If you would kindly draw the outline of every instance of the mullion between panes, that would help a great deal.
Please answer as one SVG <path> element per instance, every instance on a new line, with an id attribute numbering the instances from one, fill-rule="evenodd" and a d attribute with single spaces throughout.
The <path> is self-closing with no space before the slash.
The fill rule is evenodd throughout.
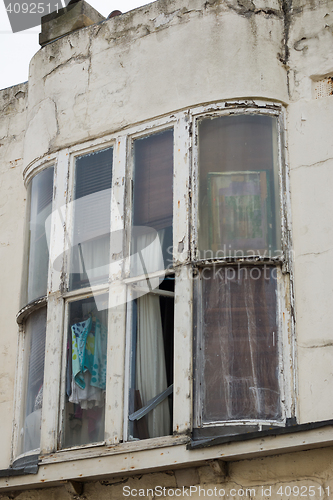
<path id="1" fill-rule="evenodd" d="M 125 442 L 129 440 L 129 418 L 128 420 L 129 412 L 129 390 L 130 386 L 131 364 L 132 340 L 132 325 L 133 303 L 133 291 L 131 287 L 127 287 L 126 294 L 127 305 L 126 310 L 126 321 L 125 344 L 125 364 L 124 368 L 125 372 L 124 379 L 124 403 L 123 426 L 123 438 Z"/>
<path id="2" fill-rule="evenodd" d="M 192 128 L 194 140 L 194 146 L 192 149 L 193 158 L 192 163 L 192 170 L 190 178 L 191 180 L 191 217 L 190 246 L 191 260 L 195 262 L 198 258 L 198 216 L 199 196 L 198 183 L 199 175 L 198 168 L 199 170 L 198 153 L 198 121 L 196 116 L 191 117 Z"/>
<path id="3" fill-rule="evenodd" d="M 59 404 L 59 389 L 61 386 L 61 378 L 63 358 L 63 300 L 60 293 L 49 294 L 47 308 L 47 324 L 45 354 L 44 383 L 43 394 L 42 420 L 41 433 L 41 453 L 51 453 L 57 449 L 57 436 Z"/>
<path id="4" fill-rule="evenodd" d="M 62 270 L 64 263 L 64 250 L 63 246 L 64 238 L 66 210 L 66 197 L 68 190 L 67 182 L 68 156 L 66 149 L 59 153 L 55 167 L 54 183 L 57 187 L 53 201 L 51 220 L 51 230 L 49 246 L 49 260 L 48 291 L 45 360 L 42 416 L 40 449 L 42 453 L 48 453 L 57 450 L 57 434 L 59 415 L 59 388 L 61 384 L 62 350 L 63 304 L 59 289 L 61 285 L 61 271 L 53 267 L 57 258 Z"/>
<path id="5" fill-rule="evenodd" d="M 64 239 L 65 243 L 64 253 L 65 257 L 64 265 L 67 271 L 64 280 L 64 286 L 65 290 L 70 290 L 70 271 L 72 263 L 72 244 L 74 229 L 74 199 L 75 179 L 76 157 L 74 154 L 70 155 L 68 163 L 68 190 L 66 210 L 66 223 Z"/>
<path id="6" fill-rule="evenodd" d="M 107 444 L 116 444 L 123 440 L 124 377 L 125 369 L 125 331 L 126 309 L 126 286 L 122 281 L 124 261 L 125 211 L 125 191 L 127 144 L 127 137 L 123 136 L 118 138 L 114 147 L 113 158 L 113 169 L 111 199 L 110 263 L 109 278 L 110 283 L 109 294 L 108 339 L 105 417 L 105 440 Z M 117 260 L 113 261 L 114 253 Z"/>
<path id="7" fill-rule="evenodd" d="M 193 292 L 192 269 L 190 265 L 184 265 L 176 269 L 175 278 L 175 297 L 174 324 L 174 380 L 173 403 L 173 430 L 174 434 L 187 434 L 192 431 L 193 412 L 192 408 L 193 394 L 192 384 L 193 376 Z"/>
<path id="8" fill-rule="evenodd" d="M 60 389 L 59 407 L 58 430 L 58 437 L 57 448 L 60 449 L 62 448 L 64 439 L 65 411 L 66 383 L 67 359 L 67 343 L 68 331 L 69 313 L 69 309 L 70 301 L 68 300 L 63 303 L 64 312 L 63 329 L 63 337 L 62 360 L 61 373 L 62 373 Z"/>
<path id="9" fill-rule="evenodd" d="M 66 208 L 64 212 L 65 217 L 64 234 L 62 241 L 64 241 L 64 247 L 63 251 L 64 259 L 63 265 L 66 269 L 66 272 L 63 285 L 65 290 L 69 290 L 71 262 L 72 256 L 72 242 L 74 226 L 74 204 L 75 172 L 75 166 L 76 156 L 66 154 L 67 158 L 67 167 L 64 174 L 67 178 L 67 191 Z M 70 300 L 64 300 L 61 305 L 63 312 L 63 320 L 60 325 L 62 332 L 62 340 L 61 381 L 59 385 L 60 390 L 58 408 L 59 406 L 57 441 L 57 449 L 61 449 L 63 445 L 64 435 L 65 402 L 66 390 L 67 346 L 69 311 Z"/>
<path id="10" fill-rule="evenodd" d="M 291 224 L 290 205 L 289 174 L 286 153 L 287 155 L 286 144 L 285 110 L 283 108 L 277 119 L 277 126 L 278 148 L 277 154 L 280 196 L 279 200 L 280 204 L 280 213 L 281 235 L 284 265 L 289 273 L 291 268 L 290 245 L 292 241 L 288 241 L 288 230 Z"/>
<path id="11" fill-rule="evenodd" d="M 175 279 L 175 288 L 174 317 L 174 380 L 173 403 L 173 432 L 177 434 L 190 432 L 192 425 L 192 383 L 193 321 L 192 317 L 193 301 L 192 270 L 190 266 L 186 265 L 190 258 L 191 247 L 190 242 L 190 233 L 191 211 L 190 201 L 191 157 L 191 142 L 190 129 L 192 124 L 189 113 L 180 114 L 174 127 L 174 162 L 173 201 L 173 258 L 176 265 L 182 265 L 176 270 Z"/>
<path id="12" fill-rule="evenodd" d="M 55 292 L 61 288 L 62 273 L 61 271 L 64 267 L 65 261 L 64 242 L 68 221 L 66 220 L 68 184 L 68 150 L 64 150 L 59 153 L 55 166 L 54 181 L 55 197 L 54 195 L 51 220 L 51 227 L 49 247 L 49 262 L 48 285 L 48 293 Z M 56 261 L 56 269 L 54 264 Z"/>
<path id="13" fill-rule="evenodd" d="M 288 339 L 286 343 L 286 338 L 288 335 L 286 331 L 285 318 L 289 316 L 285 304 L 286 288 L 285 277 L 281 272 L 280 268 L 276 266 L 276 271 L 277 287 L 276 291 L 277 295 L 276 299 L 277 307 L 276 317 L 278 333 L 277 331 L 278 351 L 278 372 L 280 392 L 281 410 L 282 420 L 285 420 L 288 412 L 288 407 L 290 410 L 289 398 L 289 385 L 287 382 L 288 376 L 285 372 L 287 368 L 287 363 L 283 360 L 288 360 L 290 355 L 288 345 Z"/>
<path id="14" fill-rule="evenodd" d="M 202 293 L 202 281 L 199 269 L 195 268 L 194 271 L 195 280 L 193 280 L 193 308 L 196 308 L 193 312 L 194 319 L 193 323 L 197 325 L 195 335 L 195 339 L 193 339 L 193 348 L 195 355 L 195 372 L 193 368 L 193 389 L 195 393 L 193 399 L 193 425 L 196 429 L 202 426 L 202 410 L 201 412 L 202 404 L 201 405 L 202 397 L 202 385 L 205 381 L 202 379 L 203 369 L 202 357 L 200 354 L 202 347 L 202 299 L 201 301 Z"/>
<path id="15" fill-rule="evenodd" d="M 188 113 L 183 113 L 177 116 L 177 121 L 174 126 L 174 165 L 173 169 L 174 173 L 173 182 L 173 260 L 175 264 L 183 264 L 187 262 L 190 256 L 189 232 L 191 211 L 190 206 L 189 186 L 191 166 L 191 144 L 190 129 L 191 123 Z"/>
<path id="16" fill-rule="evenodd" d="M 280 268 L 277 268 L 277 295 L 279 314 L 280 341 L 279 345 L 280 351 L 280 374 L 281 394 L 283 418 L 289 418 L 295 415 L 296 408 L 295 407 L 296 382 L 295 378 L 297 373 L 296 366 L 297 360 L 294 351 L 294 325 L 288 304 L 291 300 L 290 289 L 290 276 L 287 274 L 283 274 Z"/>
<path id="17" fill-rule="evenodd" d="M 109 280 L 111 283 L 116 280 L 121 280 L 123 275 L 124 255 L 125 218 L 125 188 L 126 170 L 127 148 L 127 136 L 123 136 L 118 138 L 113 148 L 113 165 L 110 208 L 110 257 Z M 112 259 L 114 254 L 116 260 Z"/>
<path id="18" fill-rule="evenodd" d="M 134 166 L 134 140 L 132 136 L 127 136 L 127 140 L 125 145 L 125 152 L 123 152 L 125 172 L 123 186 L 124 184 L 124 201 L 123 218 L 124 224 L 123 247 L 124 256 L 123 275 L 124 278 L 130 277 L 131 261 L 130 251 L 131 247 L 132 210 L 133 208 L 133 188 Z"/>

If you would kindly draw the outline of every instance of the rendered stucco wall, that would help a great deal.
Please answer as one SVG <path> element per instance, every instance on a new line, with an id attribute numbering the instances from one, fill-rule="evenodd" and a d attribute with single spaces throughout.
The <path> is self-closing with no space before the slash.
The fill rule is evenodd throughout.
<path id="1" fill-rule="evenodd" d="M 25 164 L 46 153 L 148 119 L 190 106 L 230 98 L 257 96 L 287 100 L 286 73 L 281 59 L 283 50 L 283 17 L 277 1 L 266 2 L 265 7 L 269 12 L 251 4 L 251 10 L 240 7 L 236 1 L 231 2 L 192 0 L 160 1 L 71 34 L 45 47 L 31 61 L 29 83 L 28 124 L 25 145 Z M 31 139 L 37 136 L 41 139 L 37 142 Z"/>
<path id="2" fill-rule="evenodd" d="M 333 96 L 315 98 L 314 82 L 327 75 L 333 75 L 333 1 L 315 2 L 300 2 L 295 2 L 294 10 L 289 29 L 289 60 L 290 104 L 288 108 L 288 147 L 290 167 L 291 202 L 293 225 L 293 242 L 295 262 L 296 332 L 298 360 L 298 397 L 299 417 L 301 422 L 333 418 L 333 403 L 331 395 L 333 379 L 333 310 L 332 306 L 333 288 L 332 276 L 333 238 L 332 214 L 333 206 L 332 190 L 333 180 L 333 136 L 332 132 Z"/>
<path id="3" fill-rule="evenodd" d="M 17 353 L 17 335 L 18 329 L 15 318 L 20 306 L 19 302 L 22 260 L 23 256 L 23 236 L 25 212 L 25 203 L 26 191 L 23 185 L 22 177 L 23 167 L 23 141 L 25 133 L 26 119 L 27 84 L 21 84 L 1 91 L 0 92 L 0 193 L 0 293 L 1 298 L 0 305 L 1 326 L 0 331 L 0 403 L 1 435 L 0 468 L 7 468 L 10 459 L 13 413 L 13 400 L 15 372 Z"/>

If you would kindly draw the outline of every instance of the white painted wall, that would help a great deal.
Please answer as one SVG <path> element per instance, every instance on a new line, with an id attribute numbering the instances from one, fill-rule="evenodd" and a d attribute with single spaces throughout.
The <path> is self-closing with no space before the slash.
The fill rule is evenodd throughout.
<path id="1" fill-rule="evenodd" d="M 12 432 L 14 383 L 17 353 L 18 329 L 15 318 L 20 306 L 19 302 L 20 292 L 21 272 L 23 256 L 23 239 L 26 191 L 22 181 L 23 163 L 23 142 L 26 125 L 27 84 L 21 84 L 0 92 L 0 188 L 1 192 L 0 203 L 0 316 L 2 318 L 0 332 L 0 407 L 1 425 L 3 429 L 1 433 L 0 469 L 8 467 L 10 457 Z"/>
<path id="2" fill-rule="evenodd" d="M 327 75 L 333 75 L 333 38 L 332 33 L 333 11 L 333 3 L 329 1 L 310 3 L 312 2 L 299 2 L 302 10 L 294 15 L 289 34 L 290 59 L 289 63 L 290 101 L 288 108 L 288 149 L 290 165 L 291 203 L 292 210 L 295 265 L 295 283 L 299 394 L 298 400 L 300 421 L 304 422 L 332 418 L 333 406 L 331 395 L 333 379 L 333 310 L 332 306 L 333 288 L 333 270 L 332 266 L 333 248 L 333 228 L 331 215 L 333 208 L 332 188 L 333 182 L 333 137 L 332 130 L 333 96 L 316 99 L 314 92 L 314 82 Z"/>

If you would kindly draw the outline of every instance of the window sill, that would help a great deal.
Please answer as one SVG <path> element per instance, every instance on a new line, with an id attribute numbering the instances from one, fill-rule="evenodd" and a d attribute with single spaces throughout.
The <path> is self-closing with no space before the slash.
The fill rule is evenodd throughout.
<path id="1" fill-rule="evenodd" d="M 324 447 L 333 446 L 333 423 L 330 421 L 322 427 L 287 434 L 264 436 L 249 440 L 235 441 L 203 448 L 189 450 L 187 445 L 190 441 L 189 437 L 179 436 L 153 439 L 145 442 L 124 443 L 113 446 L 104 446 L 83 450 L 68 450 L 41 457 L 38 474 L 14 477 L 0 478 L 0 491 L 18 489 L 29 489 L 47 486 L 59 486 L 68 481 L 90 481 L 105 478 L 126 476 L 173 469 L 180 467 L 202 466 L 205 462 L 216 459 L 220 459 L 228 461 L 239 460 Z"/>
<path id="2" fill-rule="evenodd" d="M 47 455 L 40 455 L 40 465 L 55 463 L 66 462 L 94 458 L 99 457 L 99 458 L 113 455 L 117 455 L 127 453 L 134 453 L 146 450 L 151 450 L 183 444 L 187 444 L 190 442 L 190 438 L 186 436 L 164 436 L 166 437 L 161 437 L 137 441 L 131 441 L 124 443 L 114 444 L 110 445 L 106 444 L 76 447 L 71 449 L 66 449 Z"/>

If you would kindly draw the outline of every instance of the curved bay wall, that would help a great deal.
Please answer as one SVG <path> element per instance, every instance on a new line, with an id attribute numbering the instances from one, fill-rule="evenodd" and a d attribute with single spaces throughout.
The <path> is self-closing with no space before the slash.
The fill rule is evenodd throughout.
<path id="1" fill-rule="evenodd" d="M 30 65 L 28 123 L 25 145 L 25 161 L 26 165 L 35 159 L 60 148 L 123 128 L 129 125 L 193 105 L 238 97 L 262 97 L 285 101 L 287 97 L 287 75 L 282 62 L 284 49 L 283 15 L 278 3 L 273 0 L 265 3 L 265 11 L 250 1 L 250 10 L 239 6 L 239 2 L 230 2 L 194 0 L 160 1 L 70 34 L 46 46 L 35 55 Z"/>
<path id="2" fill-rule="evenodd" d="M 21 269 L 23 257 L 23 238 L 26 191 L 23 182 L 22 174 L 23 170 L 23 143 L 25 132 L 26 118 L 27 84 L 20 84 L 0 91 L 0 277 L 0 314 L 1 318 L 0 339 L 0 396 L 1 436 L 0 469 L 8 467 L 10 459 L 14 400 L 13 402 L 15 371 L 17 354 L 17 332 L 16 315 L 20 306 Z"/>

